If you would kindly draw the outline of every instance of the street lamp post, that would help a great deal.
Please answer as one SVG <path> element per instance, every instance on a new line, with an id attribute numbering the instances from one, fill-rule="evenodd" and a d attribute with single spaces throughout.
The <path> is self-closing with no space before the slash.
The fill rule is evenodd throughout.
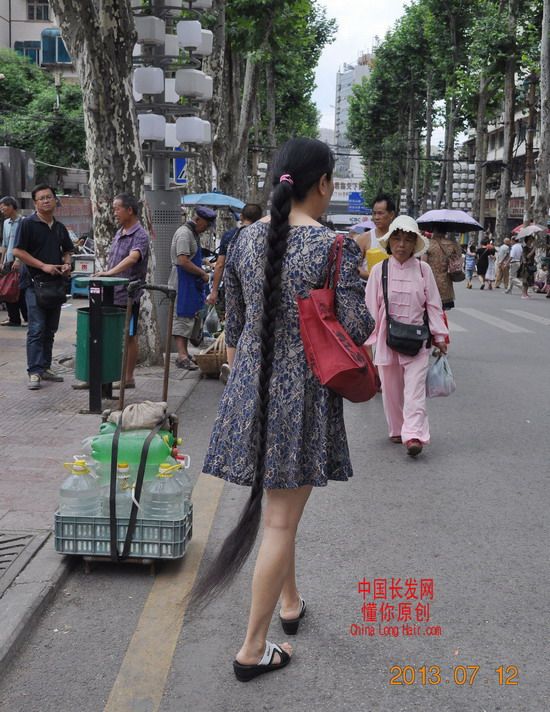
<path id="1" fill-rule="evenodd" d="M 212 98 L 212 78 L 201 72 L 202 58 L 212 52 L 213 34 L 202 28 L 199 20 L 203 11 L 211 8 L 213 0 L 152 0 L 151 13 L 146 15 L 140 0 L 131 0 L 138 37 L 134 55 L 134 70 L 133 83 L 143 154 L 151 169 L 151 187 L 146 192 L 146 200 L 151 212 L 156 260 L 155 281 L 161 284 L 167 283 L 171 267 L 170 246 L 173 234 L 181 224 L 181 200 L 179 191 L 169 189 L 169 164 L 175 158 L 193 159 L 196 146 L 211 142 L 211 125 L 198 117 L 201 103 Z M 166 327 L 166 309 L 157 301 L 159 320 L 162 328 Z M 184 8 L 193 11 L 195 19 L 176 21 Z M 186 97 L 185 104 L 179 100 Z"/>

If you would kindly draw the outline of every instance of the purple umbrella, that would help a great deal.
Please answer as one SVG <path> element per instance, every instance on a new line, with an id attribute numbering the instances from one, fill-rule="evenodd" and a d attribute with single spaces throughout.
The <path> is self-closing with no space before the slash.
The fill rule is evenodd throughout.
<path id="1" fill-rule="evenodd" d="M 461 210 L 453 209 L 441 209 L 439 210 L 431 210 L 425 213 L 416 220 L 418 224 L 422 229 L 430 231 L 437 230 L 441 232 L 458 232 L 479 231 L 484 229 L 471 215 Z"/>
<path id="2" fill-rule="evenodd" d="M 375 224 L 370 220 L 368 219 L 364 221 L 356 224 L 351 227 L 350 231 L 361 233 L 365 231 L 375 229 Z"/>

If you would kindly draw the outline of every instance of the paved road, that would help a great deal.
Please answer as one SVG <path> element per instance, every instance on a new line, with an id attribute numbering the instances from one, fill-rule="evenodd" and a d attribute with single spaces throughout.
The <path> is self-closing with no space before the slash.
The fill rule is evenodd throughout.
<path id="1" fill-rule="evenodd" d="M 547 705 L 548 537 L 548 437 L 549 420 L 547 357 L 549 348 L 550 299 L 519 300 L 519 296 L 465 289 L 458 284 L 459 307 L 450 314 L 454 333 L 451 360 L 458 387 L 453 397 L 429 402 L 433 443 L 416 462 L 407 458 L 402 448 L 388 443 L 380 400 L 346 407 L 349 438 L 355 469 L 354 480 L 314 492 L 305 513 L 299 536 L 300 587 L 308 602 L 308 614 L 296 640 L 296 659 L 287 670 L 243 685 L 235 681 L 230 664 L 244 630 L 252 560 L 229 591 L 198 617 L 187 614 L 181 598 L 191 583 L 206 540 L 205 559 L 210 558 L 244 502 L 246 491 L 201 476 L 197 485 L 195 540 L 182 566 L 165 567 L 154 579 L 142 567 L 99 565 L 87 576 L 78 565 L 1 681 L 0 708 L 1 712 L 178 712 L 182 710 L 243 712 L 279 710 L 333 712 L 346 710 L 466 712 L 543 712 Z M 187 402 L 181 425 L 198 474 L 222 385 L 203 380 Z M 395 620 L 380 621 L 382 613 L 397 616 L 399 604 L 412 602 L 410 629 Z M 270 638 L 285 639 L 274 619 Z M 402 599 L 391 588 L 392 579 L 400 579 Z M 404 583 L 416 579 L 419 589 L 410 584 L 407 599 Z M 364 596 L 358 592 L 358 582 L 372 591 Z M 374 612 L 377 621 L 364 622 Z"/>

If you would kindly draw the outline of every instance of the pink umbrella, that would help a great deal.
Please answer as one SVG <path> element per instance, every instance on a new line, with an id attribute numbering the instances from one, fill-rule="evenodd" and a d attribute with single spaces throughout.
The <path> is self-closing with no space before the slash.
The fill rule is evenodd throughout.
<path id="1" fill-rule="evenodd" d="M 364 221 L 356 224 L 351 227 L 350 230 L 351 231 L 360 233 L 365 231 L 375 229 L 375 224 L 370 220 L 368 219 Z"/>
<path id="2" fill-rule="evenodd" d="M 521 238 L 529 236 L 535 234 L 539 232 L 547 232 L 546 228 L 539 225 L 532 224 L 524 227 L 523 225 L 518 226 L 512 230 L 512 233 L 517 234 Z"/>
<path id="3" fill-rule="evenodd" d="M 462 210 L 454 209 L 440 209 L 436 210 L 431 210 L 425 213 L 416 220 L 421 229 L 432 231 L 435 229 L 446 232 L 460 232 L 479 231 L 483 229 L 481 225 L 470 215 Z"/>

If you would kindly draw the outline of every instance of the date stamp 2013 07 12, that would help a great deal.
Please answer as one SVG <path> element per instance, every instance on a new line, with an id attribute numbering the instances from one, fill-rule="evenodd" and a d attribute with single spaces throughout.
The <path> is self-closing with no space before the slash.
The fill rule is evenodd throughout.
<path id="1" fill-rule="evenodd" d="M 417 667 L 409 665 L 393 665 L 389 671 L 391 676 L 388 684 L 394 686 L 411 686 L 415 685 L 430 686 L 453 683 L 458 686 L 473 686 L 480 670 L 480 665 L 453 665 L 443 668 L 439 665 L 425 665 Z M 501 686 L 514 686 L 519 685 L 519 668 L 515 665 L 500 665 L 495 670 L 497 683 Z M 448 669 L 448 674 L 442 671 Z"/>

